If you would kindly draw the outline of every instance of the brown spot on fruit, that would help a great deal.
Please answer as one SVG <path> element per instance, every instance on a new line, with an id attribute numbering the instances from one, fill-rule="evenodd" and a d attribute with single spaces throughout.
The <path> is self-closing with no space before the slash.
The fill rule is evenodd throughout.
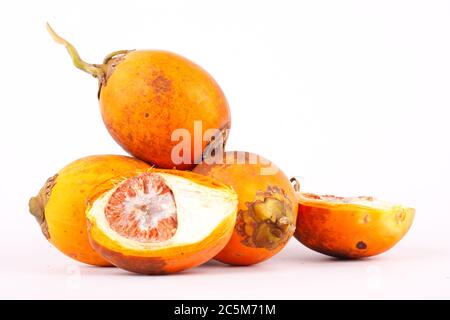
<path id="1" fill-rule="evenodd" d="M 370 222 L 370 216 L 369 214 L 365 214 L 362 221 L 364 225 L 365 224 L 366 224 Z"/>
<path id="2" fill-rule="evenodd" d="M 365 242 L 361 241 L 360 241 L 356 244 L 356 248 L 362 250 L 368 249 L 367 248 L 367 246 Z"/>
<path id="3" fill-rule="evenodd" d="M 171 87 L 171 81 L 162 75 L 159 75 L 151 81 L 151 85 L 155 92 L 159 94 L 163 94 L 170 91 Z"/>
<path id="4" fill-rule="evenodd" d="M 396 221 L 399 225 L 400 224 L 405 220 L 407 215 L 405 210 L 399 210 L 399 211 L 396 216 Z"/>

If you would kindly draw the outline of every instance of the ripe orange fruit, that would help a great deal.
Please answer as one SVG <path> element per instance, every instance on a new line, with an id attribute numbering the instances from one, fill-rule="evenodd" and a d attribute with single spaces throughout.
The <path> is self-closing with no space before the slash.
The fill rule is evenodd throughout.
<path id="1" fill-rule="evenodd" d="M 231 188 L 210 178 L 186 171 L 152 169 L 138 175 L 101 185 L 89 200 L 90 205 L 87 210 L 89 237 L 92 245 L 99 254 L 114 265 L 129 271 L 147 274 L 164 274 L 177 272 L 200 265 L 214 257 L 227 243 L 233 233 L 237 209 L 237 195 Z"/>
<path id="2" fill-rule="evenodd" d="M 271 162 L 257 155 L 246 152 L 228 152 L 224 154 L 226 163 L 215 163 L 207 158 L 192 171 L 214 178 L 232 186 L 238 195 L 239 202 L 236 226 L 230 241 L 224 249 L 215 258 L 225 263 L 236 265 L 249 265 L 261 262 L 273 256 L 282 249 L 294 233 L 297 213 L 297 203 L 294 192 L 289 180 L 280 169 Z"/>
<path id="3" fill-rule="evenodd" d="M 70 43 L 60 37 L 48 26 L 49 32 L 57 42 L 66 46 L 76 67 L 96 77 L 99 81 L 99 102 L 103 120 L 110 134 L 127 152 L 140 159 L 153 164 L 160 168 L 192 169 L 199 162 L 206 148 L 213 148 L 215 143 L 225 145 L 231 122 L 230 110 L 226 98 L 216 81 L 201 67 L 181 56 L 171 52 L 154 50 L 121 50 L 108 55 L 102 64 L 89 64 L 83 61 Z"/>
<path id="4" fill-rule="evenodd" d="M 130 157 L 111 155 L 97 155 L 83 158 L 73 162 L 65 167 L 47 181 L 36 197 L 31 198 L 29 203 L 30 211 L 35 217 L 39 224 L 44 235 L 55 247 L 68 256 L 83 263 L 100 266 L 109 266 L 109 262 L 102 258 L 92 249 L 87 236 L 86 215 L 87 199 L 97 186 L 107 181 L 133 175 L 140 171 L 148 169 L 150 166 L 144 162 Z"/>
<path id="5" fill-rule="evenodd" d="M 309 193 L 296 192 L 299 205 L 295 237 L 303 244 L 311 249 L 324 254 L 340 258 L 362 258 L 376 255 L 386 251 L 394 246 L 408 231 L 414 218 L 415 210 L 401 205 L 388 203 L 369 197 L 338 197 L 330 195 L 317 195 Z"/>

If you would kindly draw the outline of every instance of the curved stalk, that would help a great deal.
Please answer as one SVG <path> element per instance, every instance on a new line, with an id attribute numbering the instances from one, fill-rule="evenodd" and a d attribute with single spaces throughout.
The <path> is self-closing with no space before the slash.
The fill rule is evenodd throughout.
<path id="1" fill-rule="evenodd" d="M 104 66 L 105 65 L 109 63 L 107 62 L 110 62 L 110 60 L 120 55 L 124 55 L 135 50 L 119 50 L 114 52 L 113 52 L 105 57 L 103 61 Z"/>
<path id="2" fill-rule="evenodd" d="M 51 27 L 47 22 L 46 26 L 49 33 L 52 37 L 54 41 L 65 46 L 68 52 L 72 59 L 74 65 L 79 69 L 88 73 L 97 78 L 102 82 L 105 76 L 105 65 L 89 64 L 82 60 L 74 46 L 69 42 L 58 35 Z"/>

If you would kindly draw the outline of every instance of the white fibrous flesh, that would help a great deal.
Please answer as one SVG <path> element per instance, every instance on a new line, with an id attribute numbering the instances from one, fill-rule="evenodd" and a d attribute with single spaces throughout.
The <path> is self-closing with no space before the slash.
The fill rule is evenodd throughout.
<path id="1" fill-rule="evenodd" d="M 302 193 L 301 197 L 308 201 L 319 202 L 330 204 L 337 204 L 335 205 L 344 204 L 350 204 L 362 206 L 372 208 L 379 209 L 383 209 L 387 210 L 395 208 L 400 207 L 400 205 L 377 199 L 369 196 L 349 197 L 340 197 L 332 195 L 319 195 L 308 193 Z"/>
<path id="2" fill-rule="evenodd" d="M 89 220 L 95 223 L 110 239 L 119 241 L 122 246 L 144 250 L 198 243 L 209 236 L 212 231 L 225 219 L 231 215 L 235 215 L 237 208 L 237 197 L 235 193 L 227 189 L 209 187 L 186 178 L 166 173 L 150 173 L 161 179 L 170 192 L 149 186 L 147 192 L 140 191 L 140 187 L 135 189 L 139 190 L 116 201 L 121 204 L 121 212 L 116 213 L 120 218 L 117 222 L 120 227 L 111 224 L 111 220 L 107 218 L 108 205 L 111 201 L 111 198 L 121 186 L 128 182 L 125 181 L 103 195 L 95 201 L 87 214 Z M 152 237 L 149 230 L 161 228 L 160 223 L 168 220 L 176 223 L 169 225 L 176 226 L 172 235 L 169 231 L 163 238 L 156 236 Z M 130 215 L 134 215 L 131 220 L 136 221 L 133 228 L 142 231 L 141 235 L 127 232 L 127 225 Z"/>

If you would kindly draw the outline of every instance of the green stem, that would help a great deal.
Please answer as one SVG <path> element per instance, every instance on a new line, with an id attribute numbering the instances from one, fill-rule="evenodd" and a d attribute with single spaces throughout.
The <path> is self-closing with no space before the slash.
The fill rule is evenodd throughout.
<path id="1" fill-rule="evenodd" d="M 109 61 L 110 62 L 111 59 L 115 57 L 120 55 L 124 55 L 134 50 L 119 50 L 114 52 L 113 52 L 105 57 L 102 64 L 107 65 Z"/>
<path id="2" fill-rule="evenodd" d="M 51 27 L 48 22 L 46 25 L 48 31 L 52 37 L 54 41 L 65 46 L 71 57 L 74 65 L 78 68 L 88 73 L 97 78 L 102 82 L 105 77 L 105 65 L 89 64 L 82 60 L 77 51 L 72 44 L 58 35 Z"/>

